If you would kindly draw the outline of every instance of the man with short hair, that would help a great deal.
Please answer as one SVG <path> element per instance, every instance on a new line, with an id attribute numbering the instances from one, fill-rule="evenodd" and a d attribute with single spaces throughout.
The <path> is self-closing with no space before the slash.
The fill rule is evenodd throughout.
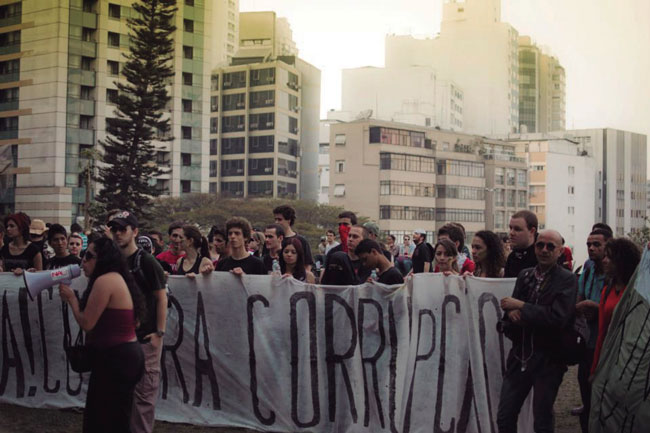
<path id="1" fill-rule="evenodd" d="M 355 247 L 355 254 L 358 256 L 361 263 L 365 268 L 378 270 L 378 282 L 386 285 L 401 284 L 404 282 L 402 275 L 384 255 L 381 247 L 376 241 L 369 239 L 364 239 Z"/>
<path id="2" fill-rule="evenodd" d="M 464 253 L 465 239 L 465 234 L 460 225 L 451 223 L 443 225 L 438 231 L 437 234 L 437 240 L 447 239 L 454 243 L 457 247 L 458 255 L 457 263 L 460 270 L 460 276 L 468 272 L 473 274 L 475 267 L 475 263 Z M 434 273 L 439 271 L 437 264 L 434 269 Z"/>
<path id="3" fill-rule="evenodd" d="M 534 432 L 554 432 L 553 406 L 564 374 L 568 368 L 562 357 L 561 336 L 566 330 L 575 314 L 577 282 L 574 273 L 556 264 L 561 252 L 561 235 L 552 229 L 540 232 L 534 247 L 538 263 L 535 267 L 522 270 L 518 276 L 512 296 L 501 299 L 501 308 L 506 312 L 498 327 L 513 343 L 509 355 L 501 390 L 497 419 L 499 433 L 517 433 L 517 423 L 520 410 L 531 389 L 534 390 L 533 404 Z"/>
<path id="4" fill-rule="evenodd" d="M 338 228 L 340 239 L 341 240 L 340 244 L 329 249 L 327 256 L 329 256 L 335 252 L 340 251 L 348 252 L 348 238 L 350 230 L 352 226 L 357 225 L 357 219 L 356 214 L 350 211 L 342 211 L 338 216 Z"/>
<path id="5" fill-rule="evenodd" d="M 264 232 L 265 240 L 266 253 L 263 257 L 263 261 L 267 272 L 272 272 L 273 260 L 279 260 L 279 255 L 282 249 L 282 243 L 284 239 L 284 229 L 278 224 L 271 224 L 266 227 Z"/>
<path id="6" fill-rule="evenodd" d="M 296 237 L 301 243 L 303 248 L 305 269 L 309 272 L 314 263 L 311 252 L 311 248 L 306 238 L 293 231 L 292 226 L 294 225 L 296 218 L 296 213 L 294 208 L 288 205 L 282 205 L 275 208 L 273 211 L 275 223 L 281 225 L 285 233 L 284 238 L 288 240 Z"/>
<path id="7" fill-rule="evenodd" d="M 325 255 L 327 255 L 331 249 L 339 245 L 339 242 L 336 241 L 336 234 L 333 230 L 329 229 L 328 229 L 326 233 L 326 240 Z"/>
<path id="8" fill-rule="evenodd" d="M 431 268 L 431 262 L 433 259 L 433 255 L 429 246 L 426 242 L 426 231 L 423 229 L 416 229 L 413 234 L 413 238 L 416 245 L 412 257 L 412 274 L 430 272 Z"/>
<path id="9" fill-rule="evenodd" d="M 54 256 L 47 261 L 45 267 L 48 270 L 61 268 L 70 265 L 81 265 L 81 259 L 77 256 L 71 254 L 68 250 L 68 237 L 66 229 L 62 225 L 55 223 L 50 226 L 47 235 L 48 243 L 54 252 Z"/>
<path id="10" fill-rule="evenodd" d="M 392 256 L 390 253 L 378 240 L 380 230 L 378 225 L 370 220 L 362 225 L 368 232 L 368 238 L 376 242 L 382 248 L 381 253 L 392 263 Z"/>
<path id="11" fill-rule="evenodd" d="M 250 238 L 252 229 L 250 223 L 246 218 L 240 217 L 232 217 L 226 223 L 226 230 L 228 237 L 228 242 L 231 252 L 230 256 L 218 262 L 216 271 L 225 272 L 230 272 L 238 276 L 247 274 L 260 275 L 266 275 L 267 273 L 263 261 L 259 258 L 254 256 L 249 253 L 246 247 L 246 240 Z"/>
<path id="12" fill-rule="evenodd" d="M 512 250 L 506 261 L 504 274 L 504 278 L 513 278 L 518 276 L 520 272 L 524 269 L 533 267 L 537 265 L 537 259 L 534 246 L 536 237 L 538 230 L 538 220 L 536 215 L 530 211 L 526 210 L 521 210 L 512 215 L 509 224 L 509 236 Z"/>
<path id="13" fill-rule="evenodd" d="M 163 252 L 165 246 L 163 236 L 161 232 L 154 230 L 150 230 L 148 233 L 148 237 L 152 240 L 154 249 L 154 251 L 153 255 L 156 256 L 161 253 Z"/>
<path id="14" fill-rule="evenodd" d="M 171 223 L 168 229 L 168 233 L 170 241 L 169 245 L 169 249 L 157 255 L 156 259 L 167 264 L 169 268 L 164 270 L 170 273 L 175 273 L 177 269 L 177 264 L 179 259 L 185 256 L 185 253 L 182 248 L 183 230 L 184 223 L 179 221 Z"/>
<path id="15" fill-rule="evenodd" d="M 126 210 L 114 215 L 108 223 L 113 239 L 121 249 L 136 283 L 144 296 L 147 315 L 135 332 L 144 352 L 145 362 L 145 371 L 143 377 L 136 386 L 133 399 L 133 409 L 131 415 L 131 430 L 136 433 L 153 431 L 156 405 L 160 380 L 160 362 L 166 325 L 167 311 L 167 297 L 164 272 L 158 261 L 150 254 L 137 247 L 136 241 L 138 237 L 138 221 L 135 215 Z"/>
<path id="16" fill-rule="evenodd" d="M 598 334 L 598 316 L 600 300 L 606 277 L 603 267 L 603 260 L 605 256 L 605 245 L 612 236 L 611 232 L 603 229 L 595 229 L 588 235 L 587 244 L 589 258 L 592 262 L 591 266 L 585 267 L 578 280 L 578 301 L 576 305 L 577 314 L 582 314 L 586 318 L 590 333 L 586 351 L 578 366 L 578 379 L 583 405 L 580 411 L 575 410 L 571 411 L 580 415 L 580 421 L 582 432 L 587 433 L 588 429 L 591 395 L 591 386 L 589 382 L 589 377 L 595 351 Z"/>

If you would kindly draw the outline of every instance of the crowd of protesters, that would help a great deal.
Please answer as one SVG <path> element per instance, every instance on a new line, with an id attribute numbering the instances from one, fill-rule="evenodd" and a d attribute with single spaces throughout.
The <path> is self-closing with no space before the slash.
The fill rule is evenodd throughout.
<path id="1" fill-rule="evenodd" d="M 510 217 L 508 237 L 484 229 L 475 233 L 467 246 L 464 226 L 451 221 L 438 229 L 435 243 L 431 243 L 424 229 L 416 229 L 399 240 L 389 234 L 382 240 L 379 226 L 371 221 L 360 225 L 354 212 L 344 211 L 338 217 L 338 229 L 327 228 L 313 253 L 308 240 L 294 230 L 296 212 L 289 204 L 273 208 L 273 221 L 264 227 L 253 228 L 246 218 L 232 216 L 223 227 L 212 226 L 205 237 L 196 225 L 180 222 L 170 223 L 166 237 L 158 231 L 140 232 L 137 217 L 125 209 L 112 211 L 100 232 L 84 233 L 76 223 L 68 230 L 60 224 L 49 224 L 20 212 L 6 216 L 0 226 L 0 271 L 21 275 L 25 271 L 52 269 L 74 264 L 81 265 L 90 282 L 80 302 L 67 285 L 60 288 L 61 298 L 69 303 L 76 320 L 85 331 L 93 331 L 87 342 L 103 354 L 92 369 L 83 431 L 152 431 L 160 374 L 160 360 L 168 306 L 166 284 L 168 274 L 196 278 L 216 272 L 229 272 L 237 276 L 274 274 L 311 284 L 350 286 L 370 282 L 399 286 L 413 274 L 430 273 L 487 278 L 517 278 L 512 296 L 500 300 L 504 314 L 498 328 L 513 344 L 507 360 L 497 418 L 500 433 L 515 432 L 519 412 L 530 390 L 534 389 L 533 410 L 535 432 L 553 432 L 553 404 L 567 367 L 563 337 L 578 318 L 583 318 L 589 331 L 586 347 L 578 363 L 578 378 L 583 405 L 572 412 L 580 417 L 581 430 L 587 433 L 591 399 L 591 378 L 596 370 L 611 317 L 639 262 L 642 253 L 635 243 L 624 237 L 615 238 L 609 225 L 595 223 L 585 243 L 590 258 L 573 274 L 573 258 L 560 233 L 553 230 L 539 230 L 536 214 L 526 210 L 518 211 Z M 109 405 L 99 403 L 106 393 L 116 396 Z M 125 368 L 108 368 L 115 363 Z"/>

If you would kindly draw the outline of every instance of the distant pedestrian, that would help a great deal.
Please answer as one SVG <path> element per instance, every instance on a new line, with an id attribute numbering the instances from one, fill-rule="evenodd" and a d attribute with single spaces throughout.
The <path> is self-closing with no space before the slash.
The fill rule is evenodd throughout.
<path id="1" fill-rule="evenodd" d="M 331 249 L 339 245 L 339 242 L 336 241 L 336 234 L 333 230 L 329 229 L 326 233 L 326 243 L 325 250 L 324 254 L 327 255 Z"/>
<path id="2" fill-rule="evenodd" d="M 431 272 L 431 263 L 433 259 L 433 252 L 430 246 L 426 241 L 426 231 L 423 229 L 417 229 L 414 231 L 413 238 L 416 246 L 413 252 L 412 259 L 412 265 L 413 263 L 412 271 L 414 274 L 426 272 Z"/>

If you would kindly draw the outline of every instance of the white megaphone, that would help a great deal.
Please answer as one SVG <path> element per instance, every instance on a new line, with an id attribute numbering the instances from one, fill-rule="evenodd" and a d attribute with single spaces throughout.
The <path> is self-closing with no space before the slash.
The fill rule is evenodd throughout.
<path id="1" fill-rule="evenodd" d="M 26 288 L 29 295 L 32 300 L 42 291 L 51 287 L 57 284 L 71 284 L 72 279 L 79 277 L 81 274 L 80 266 L 75 264 L 56 269 L 43 271 L 31 272 L 24 271 L 23 275 Z"/>

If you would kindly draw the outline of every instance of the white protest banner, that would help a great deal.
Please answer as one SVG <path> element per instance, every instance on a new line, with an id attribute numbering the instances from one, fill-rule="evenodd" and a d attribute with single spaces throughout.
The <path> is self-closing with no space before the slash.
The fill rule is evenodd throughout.
<path id="1" fill-rule="evenodd" d="M 433 424 L 435 432 L 496 432 L 496 416 L 504 359 L 510 343 L 496 332 L 496 322 L 502 313 L 497 301 L 511 293 L 514 280 L 465 279 L 434 274 L 419 275 L 400 288 L 370 284 L 352 287 L 320 287 L 268 276 L 245 276 L 241 279 L 226 273 L 215 273 L 208 277 L 170 277 L 169 284 L 172 295 L 163 353 L 160 395 L 156 413 L 158 419 L 202 425 L 244 427 L 265 431 L 412 432 L 430 431 Z M 0 273 L 1 327 L 0 401 L 32 407 L 61 407 L 84 406 L 86 376 L 70 371 L 62 345 L 73 343 L 80 329 L 54 289 L 42 292 L 35 302 L 29 301 L 20 278 Z M 79 277 L 73 285 L 81 293 L 85 287 L 85 279 Z"/>

